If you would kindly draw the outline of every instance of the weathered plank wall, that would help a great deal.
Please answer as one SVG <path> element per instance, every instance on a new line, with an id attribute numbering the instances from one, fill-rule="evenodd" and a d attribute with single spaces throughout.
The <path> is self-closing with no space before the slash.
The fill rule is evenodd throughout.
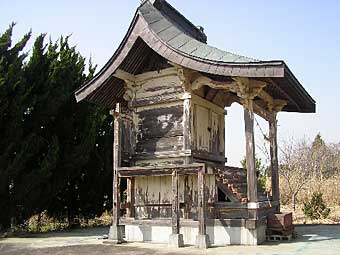
<path id="1" fill-rule="evenodd" d="M 137 141 L 136 154 L 150 154 L 158 152 L 183 150 L 183 128 L 182 124 L 183 118 L 183 106 L 180 101 L 179 103 L 175 102 L 176 103 L 171 103 L 146 107 L 139 107 L 137 110 Z"/>
<path id="2" fill-rule="evenodd" d="M 225 127 L 224 120 L 224 109 L 200 97 L 193 95 L 193 149 L 194 157 L 202 160 L 224 163 L 225 157 L 225 152 L 224 131 Z"/>
<path id="3" fill-rule="evenodd" d="M 145 73 L 141 75 L 140 85 L 136 91 L 133 105 L 135 105 L 134 112 L 134 124 L 136 132 L 136 150 L 135 157 L 137 166 L 141 166 L 175 164 L 183 164 L 184 158 L 183 117 L 183 107 L 184 101 L 182 97 L 184 90 L 182 83 L 179 78 L 175 68 L 169 68 L 158 72 L 153 72 Z"/>
<path id="4" fill-rule="evenodd" d="M 192 162 L 192 155 L 198 162 L 212 162 L 220 164 L 224 164 L 225 159 L 224 154 L 224 108 L 190 92 L 190 78 L 182 75 L 176 68 L 168 68 L 163 70 L 144 73 L 136 76 L 136 80 L 135 84 L 127 84 L 131 98 L 129 105 L 132 114 L 133 124 L 126 122 L 124 126 L 125 130 L 123 135 L 124 139 L 123 145 L 129 144 L 128 148 L 123 148 L 123 150 L 133 157 L 133 163 L 138 166 L 162 165 L 171 164 L 182 164 L 185 162 Z"/>
<path id="5" fill-rule="evenodd" d="M 171 218 L 172 179 L 171 176 L 146 176 L 144 177 L 136 177 L 135 180 L 135 216 L 137 219 L 154 218 Z M 197 209 L 198 193 L 198 186 L 197 184 L 198 180 L 197 176 L 191 175 L 189 176 L 179 176 L 179 202 L 181 206 L 180 215 L 181 218 L 190 218 L 197 219 L 198 215 Z M 215 175 L 205 175 L 206 185 L 206 194 L 208 203 L 214 203 L 216 196 Z M 186 214 L 185 210 L 189 210 Z"/>
<path id="6" fill-rule="evenodd" d="M 135 139 L 134 126 L 132 118 L 133 118 L 132 112 L 128 111 L 127 111 L 122 119 L 122 135 L 121 139 L 122 139 L 121 143 L 121 147 L 122 153 L 121 152 L 122 158 L 122 165 L 125 166 L 133 166 L 134 164 L 133 159 L 135 152 L 135 146 L 136 148 Z"/>

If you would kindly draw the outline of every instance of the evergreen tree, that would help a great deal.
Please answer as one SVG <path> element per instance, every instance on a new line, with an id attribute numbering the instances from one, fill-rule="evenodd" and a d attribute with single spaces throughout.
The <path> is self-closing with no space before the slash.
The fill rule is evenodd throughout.
<path id="1" fill-rule="evenodd" d="M 321 134 L 319 132 L 315 137 L 313 142 L 312 144 L 312 148 L 315 150 L 317 150 L 326 145 L 325 142 L 322 138 Z"/>
<path id="2" fill-rule="evenodd" d="M 91 213 L 100 214 L 103 210 L 104 199 L 110 194 L 111 186 L 111 155 L 112 127 L 112 120 L 107 111 L 96 106 L 86 103 L 76 103 L 73 92 L 92 76 L 95 70 L 90 61 L 88 75 L 85 71 L 85 59 L 76 51 L 75 47 L 69 46 L 69 37 L 61 38 L 56 42 L 44 43 L 45 35 L 40 35 L 35 41 L 32 53 L 27 63 L 23 64 L 26 54 L 20 54 L 31 34 L 26 35 L 18 44 L 11 48 L 11 38 L 13 26 L 8 29 L 0 38 L 0 129 L 2 135 L 0 141 L 0 172 L 1 176 L 0 191 L 0 205 L 6 209 L 0 211 L 0 224 L 8 228 L 11 216 L 22 222 L 33 214 L 47 210 L 53 216 L 68 216 L 70 222 L 79 215 Z M 103 184 L 97 182 L 107 182 Z"/>
<path id="3" fill-rule="evenodd" d="M 12 46 L 12 33 L 14 24 L 11 24 L 7 30 L 0 37 L 0 132 L 1 136 L 0 141 L 0 225 L 4 228 L 9 226 L 11 217 L 15 212 L 15 204 L 12 203 L 13 189 L 13 183 L 15 178 L 23 167 L 20 157 L 24 156 L 20 153 L 20 147 L 23 130 L 23 116 L 26 107 L 24 103 L 27 96 L 27 90 L 22 69 L 26 55 L 22 51 L 30 37 L 31 33 L 26 34 L 19 42 Z"/>

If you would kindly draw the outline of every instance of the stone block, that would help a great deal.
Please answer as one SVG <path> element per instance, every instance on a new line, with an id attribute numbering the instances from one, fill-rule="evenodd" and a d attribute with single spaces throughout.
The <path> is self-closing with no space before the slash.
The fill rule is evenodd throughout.
<path id="1" fill-rule="evenodd" d="M 181 234 L 171 234 L 169 237 L 169 247 L 175 248 L 179 248 L 184 246 L 184 244 L 183 235 Z"/>
<path id="2" fill-rule="evenodd" d="M 206 249 L 210 247 L 211 246 L 210 242 L 209 235 L 198 235 L 197 234 L 196 239 L 195 247 L 201 249 Z"/>

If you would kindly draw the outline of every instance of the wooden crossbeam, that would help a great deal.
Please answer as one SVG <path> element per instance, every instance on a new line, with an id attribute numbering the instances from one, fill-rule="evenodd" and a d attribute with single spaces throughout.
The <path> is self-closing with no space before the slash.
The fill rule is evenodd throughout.
<path id="1" fill-rule="evenodd" d="M 118 170 L 120 178 L 121 177 L 128 177 L 149 176 L 170 176 L 172 175 L 174 170 L 176 170 L 179 176 L 180 175 L 195 175 L 200 171 L 204 171 L 206 165 L 202 164 L 192 164 L 190 165 L 177 165 L 171 166 L 149 167 L 129 167 L 119 168 Z"/>

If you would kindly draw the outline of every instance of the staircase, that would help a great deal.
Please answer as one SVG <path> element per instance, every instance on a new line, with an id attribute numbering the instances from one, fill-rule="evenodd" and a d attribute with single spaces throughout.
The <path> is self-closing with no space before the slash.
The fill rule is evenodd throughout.
<path id="1" fill-rule="evenodd" d="M 247 169 L 225 166 L 223 167 L 215 167 L 217 180 L 233 193 L 236 198 L 242 203 L 247 203 Z M 261 201 L 267 200 L 267 193 L 263 187 L 259 182 L 257 186 L 258 196 L 258 200 Z"/>

